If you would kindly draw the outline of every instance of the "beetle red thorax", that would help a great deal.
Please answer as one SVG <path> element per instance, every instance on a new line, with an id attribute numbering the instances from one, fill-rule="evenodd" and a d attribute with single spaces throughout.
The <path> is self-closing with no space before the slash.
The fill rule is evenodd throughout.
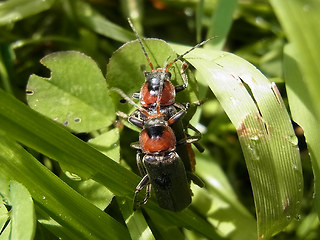
<path id="1" fill-rule="evenodd" d="M 140 93 L 140 102 L 143 107 L 152 107 L 156 106 L 157 99 L 160 94 L 160 106 L 168 106 L 174 104 L 175 100 L 175 88 L 170 80 L 171 76 L 171 73 L 164 70 L 160 68 L 161 69 L 154 70 L 150 72 L 145 72 L 145 77 L 146 81 L 141 88 Z M 163 84 L 161 94 L 159 91 L 161 83 Z"/>
<path id="2" fill-rule="evenodd" d="M 175 150 L 176 142 L 175 134 L 171 128 L 167 124 L 162 117 L 157 118 L 152 118 L 146 121 L 144 128 L 140 134 L 139 139 L 140 145 L 142 152 L 149 154 L 150 153 L 164 153 L 169 152 Z"/>

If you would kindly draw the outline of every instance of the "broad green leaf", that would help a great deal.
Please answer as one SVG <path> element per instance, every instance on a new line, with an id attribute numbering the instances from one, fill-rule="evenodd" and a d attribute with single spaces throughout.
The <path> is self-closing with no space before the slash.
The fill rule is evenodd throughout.
<path id="1" fill-rule="evenodd" d="M 1 2 L 0 5 L 0 25 L 5 25 L 22 19 L 49 9 L 54 2 L 54 0 L 11 0 L 9 1 Z"/>
<path id="2" fill-rule="evenodd" d="M 9 186 L 9 194 L 10 204 L 12 208 L 10 213 L 12 223 L 11 236 L 12 239 L 23 239 L 28 240 L 28 239 L 32 240 L 35 233 L 36 225 L 36 221 L 33 202 L 29 192 L 22 184 L 15 182 L 11 182 Z"/>
<path id="3" fill-rule="evenodd" d="M 101 239 L 105 238 L 114 239 L 128 239 L 127 232 L 123 226 L 105 213 L 91 204 L 59 179 L 19 145 L 5 135 L 1 135 L 0 142 L 0 169 L 1 175 L 6 177 L 6 178 L 22 182 L 31 194 L 37 207 L 44 211 L 65 228 L 69 235 L 70 239 L 80 238 L 85 239 Z M 10 197 L 15 197 L 13 194 L 18 194 L 13 192 Z M 17 198 L 18 203 L 23 204 Z"/>
<path id="4" fill-rule="evenodd" d="M 130 195 L 139 179 L 138 177 L 109 158 L 88 145 L 70 133 L 63 127 L 39 114 L 0 89 L 0 131 L 10 133 L 10 137 L 39 152 L 57 161 L 65 167 L 71 172 L 85 178 L 97 178 L 114 193 L 118 195 Z"/>
<path id="5" fill-rule="evenodd" d="M 285 227 L 299 212 L 302 196 L 303 180 L 299 152 L 295 135 L 289 117 L 279 93 L 275 85 L 270 83 L 256 68 L 244 60 L 229 53 L 197 49 L 185 57 L 199 72 L 206 81 L 228 115 L 237 130 L 249 173 L 255 201 L 258 224 L 258 237 L 267 239 Z M 180 54 L 186 48 L 178 50 Z"/>
<path id="6" fill-rule="evenodd" d="M 34 75 L 30 77 L 27 88 L 27 99 L 30 106 L 35 110 L 60 123 L 74 131 L 79 132 L 88 132 L 106 127 L 110 125 L 114 118 L 115 114 L 113 106 L 107 91 L 105 80 L 98 66 L 88 57 L 80 53 L 71 51 L 69 52 L 59 52 L 51 54 L 41 60 L 42 64 L 49 68 L 52 72 L 50 78 L 44 78 Z"/>
<path id="7" fill-rule="evenodd" d="M 105 186 L 91 179 L 83 180 L 78 176 L 76 176 L 67 172 L 67 173 L 59 177 L 75 190 L 83 196 L 91 203 L 103 211 L 110 203 L 111 202 L 113 197 L 114 197 L 114 194 L 108 190 Z"/>
<path id="8" fill-rule="evenodd" d="M 9 214 L 8 210 L 4 204 L 6 193 L 4 193 L 4 187 L 6 187 L 8 186 L 3 184 L 3 179 L 1 178 L 0 194 L 1 198 L 2 198 L 0 202 L 0 230 L 1 228 L 0 240 L 2 240 L 9 239 L 11 228 L 11 224 L 6 224 L 9 219 Z M 5 192 L 9 192 L 7 188 Z"/>
<path id="9" fill-rule="evenodd" d="M 11 229 L 11 225 L 8 225 L 4 230 L 3 228 L 3 232 L 1 232 L 0 236 L 0 240 L 11 240 L 10 237 Z"/>
<path id="10" fill-rule="evenodd" d="M 86 144 L 58 125 L 38 114 L 0 89 L 0 131 L 10 134 L 10 137 L 15 139 L 27 146 L 32 148 L 51 158 L 56 160 L 61 164 L 67 165 L 72 171 L 82 176 L 90 177 L 104 185 L 116 195 L 123 196 L 129 199 L 132 199 L 135 188 L 139 181 L 138 177 L 115 162 Z M 178 213 L 173 213 L 159 208 L 154 201 L 150 200 L 145 207 L 157 211 L 163 215 L 164 221 L 196 231 L 209 238 L 216 235 L 215 230 L 212 226 L 201 217 L 188 209 Z M 41 178 L 41 183 L 46 184 L 46 188 L 51 185 L 54 189 L 62 187 L 61 182 L 50 179 L 46 182 Z M 11 162 L 2 163 L 6 168 L 11 170 L 10 176 L 15 177 L 22 181 L 20 172 L 13 172 L 14 168 L 11 169 Z M 78 214 L 78 210 L 83 208 L 71 203 L 72 207 L 67 210 L 61 205 L 62 211 L 70 211 L 70 214 Z M 64 199 L 56 199 L 57 202 L 52 202 L 45 206 L 55 209 L 62 204 L 66 204 Z M 71 196 L 69 190 L 65 193 L 57 190 L 58 196 Z M 32 170 L 32 174 L 30 173 L 32 184 L 39 181 L 34 179 L 36 170 Z M 37 191 L 31 191 L 25 182 L 21 181 L 26 186 L 33 196 Z M 84 207 L 86 210 L 91 211 L 90 207 Z M 24 163 L 25 167 L 29 166 L 25 160 Z M 40 195 L 39 197 L 40 201 L 44 201 Z M 7 172 L 3 167 L 0 170 Z M 96 210 L 91 214 L 96 215 Z M 60 217 L 66 216 L 63 213 Z M 85 220 L 88 225 L 89 220 Z M 92 222 L 93 226 L 96 223 Z"/>
<path id="11" fill-rule="evenodd" d="M 2 199 L 0 207 L 0 227 L 1 231 L 3 231 L 0 235 L 0 239 L 33 239 L 35 233 L 36 225 L 36 221 L 33 201 L 27 189 L 21 184 L 17 182 L 6 180 L 9 178 L 3 174 L 1 174 L 0 187 L 0 192 Z M 9 212 L 7 208 L 11 210 Z M 3 204 L 5 202 L 6 206 Z M 7 225 L 4 224 L 7 222 Z"/>
<path id="12" fill-rule="evenodd" d="M 3 229 L 4 226 L 9 216 L 8 217 L 8 212 L 6 207 L 5 206 L 1 200 L 0 205 L 0 229 Z M 3 194 L 1 191 L 1 195 L 3 196 Z"/>
<path id="13" fill-rule="evenodd" d="M 115 128 L 102 134 L 96 137 L 89 140 L 88 143 L 95 148 L 110 158 L 119 163 L 120 161 L 120 153 L 119 132 L 119 128 Z"/>

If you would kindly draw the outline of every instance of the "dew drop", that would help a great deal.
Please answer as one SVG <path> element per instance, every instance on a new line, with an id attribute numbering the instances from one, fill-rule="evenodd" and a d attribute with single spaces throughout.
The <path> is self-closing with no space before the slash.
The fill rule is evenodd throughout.
<path id="1" fill-rule="evenodd" d="M 298 138 L 294 135 L 288 135 L 290 136 L 286 136 L 286 140 L 295 147 L 298 147 Z"/>
<path id="2" fill-rule="evenodd" d="M 260 160 L 260 157 L 255 147 L 254 147 L 249 144 L 248 147 L 249 150 L 254 160 Z"/>
<path id="3" fill-rule="evenodd" d="M 291 220 L 291 216 L 289 215 L 287 215 L 286 218 L 288 221 Z"/>
<path id="4" fill-rule="evenodd" d="M 42 199 L 45 200 L 47 198 L 44 196 L 42 196 Z"/>
<path id="5" fill-rule="evenodd" d="M 231 96 L 230 98 L 229 96 L 229 98 L 233 105 L 237 105 L 239 102 L 239 100 L 238 100 Z"/>
<path id="6" fill-rule="evenodd" d="M 300 168 L 296 165 L 298 164 L 293 163 L 292 166 L 294 170 L 298 171 L 299 169 Z"/>
<path id="7" fill-rule="evenodd" d="M 261 140 L 260 139 L 258 135 L 252 135 L 250 138 L 250 140 L 257 141 Z"/>
<path id="8" fill-rule="evenodd" d="M 67 120 L 65 120 L 63 124 L 64 126 L 68 126 L 69 125 L 69 121 Z"/>

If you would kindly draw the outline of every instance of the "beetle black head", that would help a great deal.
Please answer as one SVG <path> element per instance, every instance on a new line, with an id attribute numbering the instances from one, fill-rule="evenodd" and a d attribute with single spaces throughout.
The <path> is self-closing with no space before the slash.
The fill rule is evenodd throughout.
<path id="1" fill-rule="evenodd" d="M 155 118 L 151 118 L 146 121 L 145 120 L 144 126 L 147 130 L 147 128 L 158 127 L 163 127 L 168 126 L 167 120 L 166 122 L 163 117 L 157 117 Z"/>
<path id="2" fill-rule="evenodd" d="M 169 72 L 157 71 L 153 71 L 155 72 L 145 72 L 145 79 L 147 83 L 148 81 L 148 90 L 151 91 L 158 91 L 160 87 L 160 84 L 164 82 L 165 81 L 170 81 L 171 77 L 171 73 Z"/>

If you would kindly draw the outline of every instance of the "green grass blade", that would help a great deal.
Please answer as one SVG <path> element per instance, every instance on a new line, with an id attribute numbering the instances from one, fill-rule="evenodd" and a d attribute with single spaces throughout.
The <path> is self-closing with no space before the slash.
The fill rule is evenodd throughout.
<path id="1" fill-rule="evenodd" d="M 202 22 L 205 16 L 204 13 L 204 0 L 199 0 L 196 6 L 196 22 L 195 20 L 196 26 L 196 36 L 197 42 L 201 42 L 201 36 L 202 26 Z"/>
<path id="2" fill-rule="evenodd" d="M 315 177 L 315 199 L 318 216 L 320 216 L 320 198 L 319 194 L 320 190 L 320 154 L 318 150 L 319 140 L 320 110 L 318 106 L 320 101 L 319 91 L 320 87 L 319 77 L 320 73 L 320 53 L 317 49 L 320 41 L 320 30 L 318 21 L 320 12 L 320 2 L 316 0 L 300 1 L 296 0 L 284 1 L 270 0 L 271 3 L 282 26 L 287 34 L 290 44 L 285 50 L 284 69 L 285 76 L 284 76 L 288 93 L 288 97 L 293 119 L 303 128 L 311 159 L 313 170 Z"/>
<path id="3" fill-rule="evenodd" d="M 320 52 L 313 49 L 317 49 L 320 39 L 320 28 L 319 24 L 320 4 L 319 0 L 309 0 L 305 1 L 295 0 L 285 0 L 281 1 L 275 0 L 270 0 L 271 3 L 280 22 L 286 33 L 289 40 L 292 44 L 292 49 L 293 47 L 299 59 L 299 65 L 304 75 L 303 82 L 300 84 L 305 84 L 307 90 L 312 100 L 312 105 L 310 106 L 313 110 L 318 120 L 320 119 L 320 109 L 317 104 L 320 102 L 320 97 L 319 93 L 320 85 L 319 77 L 320 73 Z"/>
<path id="4" fill-rule="evenodd" d="M 218 2 L 217 0 L 217 5 L 212 16 L 211 22 L 207 36 L 208 38 L 213 36 L 217 36 L 217 39 L 208 43 L 208 45 L 210 45 L 214 47 L 213 49 L 218 50 L 222 50 L 224 46 L 228 36 L 229 31 L 233 22 L 233 16 L 237 6 L 237 0 L 219 0 Z"/>
<path id="5" fill-rule="evenodd" d="M 134 33 L 119 26 L 110 21 L 103 16 L 98 12 L 92 8 L 89 4 L 84 1 L 77 1 L 74 6 L 78 15 L 79 21 L 93 31 L 106 37 L 122 42 L 126 42 L 130 40 L 135 38 Z"/>
<path id="6" fill-rule="evenodd" d="M 197 49 L 185 58 L 200 72 L 200 73 L 216 96 L 237 130 L 246 161 L 253 189 L 258 223 L 258 237 L 267 239 L 277 232 L 282 230 L 298 213 L 301 204 L 303 183 L 300 159 L 297 143 L 289 117 L 277 88 L 272 84 L 254 67 L 242 59 L 234 55 L 222 52 L 210 52 Z M 179 53 L 185 51 L 180 49 Z"/>
<path id="7" fill-rule="evenodd" d="M 116 195 L 123 196 L 132 199 L 134 190 L 139 181 L 139 177 L 129 171 L 86 144 L 55 123 L 38 114 L 6 93 L 0 90 L 0 130 L 8 133 L 11 137 L 24 144 L 56 160 L 61 164 L 68 167 L 69 170 L 87 178 L 91 178 L 103 184 Z M 167 217 L 166 221 L 195 230 L 208 237 L 216 235 L 215 230 L 211 225 L 191 211 L 187 210 L 178 214 L 166 211 L 165 216 Z M 157 206 L 153 201 L 149 201 L 146 207 L 154 209 L 159 212 L 165 211 Z"/>
<path id="8" fill-rule="evenodd" d="M 206 187 L 206 192 L 202 189 L 197 188 L 193 190 L 195 193 L 195 197 L 193 200 L 193 205 L 197 210 L 199 212 L 205 212 L 206 216 L 208 216 L 208 221 L 212 222 L 222 234 L 222 236 L 234 239 L 255 239 L 257 235 L 257 228 L 255 219 L 245 206 L 242 205 L 232 187 L 221 167 L 207 152 L 196 155 L 197 163 L 196 165 L 197 175 L 203 179 Z M 200 194 L 197 194 L 199 190 Z"/>
<path id="9" fill-rule="evenodd" d="M 1 90 L 0 91 L 0 129 L 8 133 L 11 137 L 24 144 L 42 153 L 51 158 L 56 160 L 70 171 L 78 174 L 86 178 L 97 178 L 114 193 L 118 195 L 126 195 L 134 189 L 139 178 L 126 169 L 122 167 L 109 158 L 74 136 L 65 129 L 54 122 L 47 119 L 26 106 Z"/>
<path id="10" fill-rule="evenodd" d="M 291 111 L 293 118 L 299 125 L 303 127 L 305 137 L 308 145 L 308 149 L 312 163 L 313 170 L 315 183 L 315 205 L 318 212 L 318 216 L 320 216 L 320 194 L 319 196 L 320 188 L 320 152 L 318 151 L 318 147 L 320 140 L 320 129 L 319 131 L 320 121 L 316 117 L 314 110 L 312 107 L 315 103 L 311 96 L 308 93 L 307 87 L 304 83 L 304 76 L 302 72 L 299 67 L 299 58 L 296 51 L 292 45 L 288 45 L 285 49 L 284 67 L 284 71 L 286 84 L 287 93 Z"/>
<path id="11" fill-rule="evenodd" d="M 131 202 L 124 198 L 117 198 L 118 201 L 117 201 L 128 228 L 130 235 L 132 239 L 141 240 L 154 240 L 155 238 L 151 230 L 148 225 L 144 216 L 141 211 L 135 211 L 134 213 Z"/>
<path id="12" fill-rule="evenodd" d="M 102 239 L 105 237 L 111 239 L 128 239 L 128 233 L 122 225 L 99 209 L 94 206 L 73 190 L 64 183 L 28 153 L 21 146 L 3 134 L 0 141 L 0 167 L 1 175 L 13 180 L 23 183 L 25 187 L 29 190 L 35 202 L 35 204 L 47 213 L 54 219 L 70 231 L 79 238 L 90 239 Z"/>
<path id="13" fill-rule="evenodd" d="M 1 2 L 0 5 L 0 25 L 5 25 L 22 19 L 49 9 L 54 2 L 54 0 L 11 0 L 9 1 Z"/>

